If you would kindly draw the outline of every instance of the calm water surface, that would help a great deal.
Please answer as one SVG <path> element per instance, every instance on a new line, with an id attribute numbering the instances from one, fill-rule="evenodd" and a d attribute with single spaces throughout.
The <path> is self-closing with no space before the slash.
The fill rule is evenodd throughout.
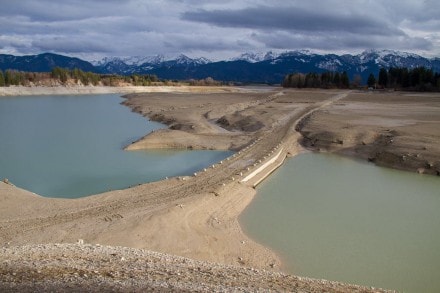
<path id="1" fill-rule="evenodd" d="M 440 292 L 440 178 L 382 168 L 369 164 L 333 155 L 306 153 L 290 159 L 258 188 L 258 193 L 255 199 L 242 215 L 240 220 L 244 228 L 253 238 L 278 252 L 285 262 L 287 270 L 298 275 L 335 280 L 371 286 L 394 289 L 406 292 Z"/>
<path id="2" fill-rule="evenodd" d="M 0 98 L 0 179 L 7 178 L 16 185 L 44 196 L 53 197 L 79 197 L 102 192 L 112 189 L 121 189 L 136 184 L 160 180 L 167 176 L 187 175 L 224 158 L 231 154 L 230 152 L 202 151 L 175 151 L 167 150 L 126 152 L 122 150 L 123 147 L 153 130 L 165 127 L 161 124 L 149 121 L 139 115 L 132 113 L 130 109 L 119 104 L 123 99 L 116 95 L 86 95 L 84 96 L 41 96 Z"/>

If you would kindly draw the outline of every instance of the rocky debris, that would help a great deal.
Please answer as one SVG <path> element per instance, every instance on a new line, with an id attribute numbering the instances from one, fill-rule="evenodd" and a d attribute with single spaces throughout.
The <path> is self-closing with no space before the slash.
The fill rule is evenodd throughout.
<path id="1" fill-rule="evenodd" d="M 3 181 L 3 183 L 13 186 L 15 186 L 8 180 L 10 179 L 4 178 Z"/>
<path id="2" fill-rule="evenodd" d="M 128 292 L 162 291 L 185 292 L 223 292 L 232 291 L 237 292 L 264 291 L 323 292 L 385 292 L 384 290 L 364 287 L 323 280 L 312 279 L 244 267 L 229 266 L 205 262 L 138 249 L 85 244 L 47 244 L 5 248 L 0 248 L 0 292 Z M 245 262 L 242 258 L 238 262 Z"/>
<path id="3" fill-rule="evenodd" d="M 247 116 L 240 113 L 236 113 L 223 116 L 216 121 L 220 126 L 230 131 L 239 130 L 237 131 L 253 132 L 257 131 L 261 129 L 266 126 L 263 123 L 263 122 L 252 116 Z"/>

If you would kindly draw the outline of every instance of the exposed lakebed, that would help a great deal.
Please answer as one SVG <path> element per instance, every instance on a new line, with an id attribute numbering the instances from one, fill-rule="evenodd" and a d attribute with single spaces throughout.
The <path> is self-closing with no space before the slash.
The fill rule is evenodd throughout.
<path id="1" fill-rule="evenodd" d="M 166 126 L 148 120 L 119 104 L 124 100 L 118 95 L 52 96 L 27 96 L 0 98 L 0 179 L 7 178 L 17 186 L 47 197 L 58 197 L 75 198 L 103 192 L 114 189 L 122 189 L 137 184 L 155 181 L 172 176 L 188 175 L 228 156 L 232 152 L 216 151 L 155 150 L 141 151 L 124 151 L 123 147 L 150 132 Z"/>
<path id="2" fill-rule="evenodd" d="M 240 219 L 245 231 L 256 240 L 278 252 L 283 259 L 287 270 L 297 275 L 334 280 L 371 286 L 393 289 L 406 292 L 437 292 L 440 287 L 440 236 L 440 181 L 438 177 L 422 175 L 382 168 L 366 163 L 328 154 L 305 153 L 288 160 L 283 166 L 258 187 L 258 194 L 242 215 Z"/>

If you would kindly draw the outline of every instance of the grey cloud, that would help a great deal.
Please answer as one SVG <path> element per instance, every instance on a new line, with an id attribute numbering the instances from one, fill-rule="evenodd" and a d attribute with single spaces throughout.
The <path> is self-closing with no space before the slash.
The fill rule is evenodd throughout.
<path id="1" fill-rule="evenodd" d="M 99 0 L 86 1 L 80 0 L 65 0 L 61 1 L 41 0 L 37 1 L 31 0 L 22 0 L 13 2 L 13 4 L 3 5 L 0 11 L 0 16 L 26 16 L 33 21 L 41 21 L 45 22 L 65 20 L 78 20 L 109 15 L 119 15 L 126 10 L 126 3 L 123 1 L 117 1 L 113 0 L 109 1 Z"/>
<path id="2" fill-rule="evenodd" d="M 78 38 L 55 37 L 53 38 L 45 38 L 37 40 L 32 42 L 32 46 L 38 49 L 43 52 L 60 52 L 69 54 L 73 53 L 96 52 L 105 53 L 110 52 L 109 47 L 103 42 L 98 40 L 94 40 Z"/>
<path id="3" fill-rule="evenodd" d="M 210 53 L 215 52 L 213 51 L 233 50 L 237 51 L 251 49 L 256 45 L 251 43 L 247 40 L 243 40 L 232 37 L 232 38 L 226 35 L 219 35 L 211 34 L 213 35 L 199 34 L 178 33 L 168 34 L 169 38 L 164 38 L 163 43 L 166 47 L 177 53 L 181 52 L 182 50 L 187 52 L 202 51 Z M 197 42 L 193 41 L 197 38 Z"/>
<path id="4" fill-rule="evenodd" d="M 266 33 L 256 34 L 254 38 L 263 43 L 268 47 L 279 49 L 282 49 L 288 47 L 305 48 L 319 50 L 325 49 L 326 50 L 339 50 L 348 48 L 351 49 L 364 50 L 365 48 L 382 49 L 387 49 L 392 48 L 400 50 L 411 50 L 415 49 L 422 50 L 428 50 L 432 49 L 433 45 L 431 41 L 421 38 L 377 36 L 373 36 L 366 38 L 357 34 L 320 34 L 316 35 L 300 34 L 291 34 L 284 32 L 280 32 L 276 33 Z"/>
<path id="5" fill-rule="evenodd" d="M 329 52 L 358 49 L 381 48 L 417 51 L 427 51 L 431 55 L 440 54 L 440 22 L 438 16 L 440 12 L 440 2 L 433 0 L 418 1 L 408 0 L 363 0 L 357 1 L 329 0 L 324 1 L 312 0 L 270 0 L 210 0 L 206 1 L 184 0 L 65 0 L 61 1 L 45 0 L 8 1 L 0 11 L 0 27 L 5 28 L 0 35 L 0 53 L 31 54 L 47 51 L 70 54 L 78 56 L 131 55 L 167 54 L 196 52 L 199 56 L 208 55 L 215 58 L 222 56 L 232 57 L 246 51 L 313 49 Z"/>
<path id="6" fill-rule="evenodd" d="M 276 7 L 261 6 L 237 10 L 214 10 L 210 11 L 202 10 L 186 12 L 182 15 L 182 19 L 192 21 L 201 22 L 224 27 L 237 27 L 266 30 L 306 31 L 311 32 L 316 31 L 361 33 L 365 34 L 388 35 L 394 34 L 403 35 L 404 33 L 400 30 L 391 26 L 385 21 L 363 14 L 353 13 L 349 14 L 345 13 L 332 13 L 319 11 L 314 7 L 311 9 L 306 9 L 299 7 Z"/>

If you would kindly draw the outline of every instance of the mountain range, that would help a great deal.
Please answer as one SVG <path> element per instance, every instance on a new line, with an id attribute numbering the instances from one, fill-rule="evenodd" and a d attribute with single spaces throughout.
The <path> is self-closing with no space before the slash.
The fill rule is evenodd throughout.
<path id="1" fill-rule="evenodd" d="M 34 72 L 47 72 L 57 66 L 70 69 L 78 68 L 84 71 L 90 71 L 98 73 L 127 75 L 134 74 L 154 74 L 163 79 L 179 80 L 200 79 L 211 77 L 217 80 L 247 83 L 260 83 L 277 84 L 281 82 L 286 74 L 300 72 L 304 73 L 313 72 L 337 71 L 341 72 L 346 71 L 351 79 L 356 75 L 360 75 L 365 83 L 370 72 L 377 75 L 380 68 L 401 67 L 413 68 L 423 66 L 440 73 L 440 58 L 426 58 L 415 54 L 386 50 L 369 50 L 357 55 L 316 54 L 308 51 L 292 51 L 281 53 L 268 52 L 258 53 L 244 53 L 237 57 L 227 60 L 214 62 L 204 58 L 190 58 L 182 54 L 176 57 L 167 57 L 163 55 L 126 57 L 107 57 L 101 60 L 90 62 L 75 58 L 49 53 L 26 56 L 0 55 L 0 70 L 11 69 Z"/>

